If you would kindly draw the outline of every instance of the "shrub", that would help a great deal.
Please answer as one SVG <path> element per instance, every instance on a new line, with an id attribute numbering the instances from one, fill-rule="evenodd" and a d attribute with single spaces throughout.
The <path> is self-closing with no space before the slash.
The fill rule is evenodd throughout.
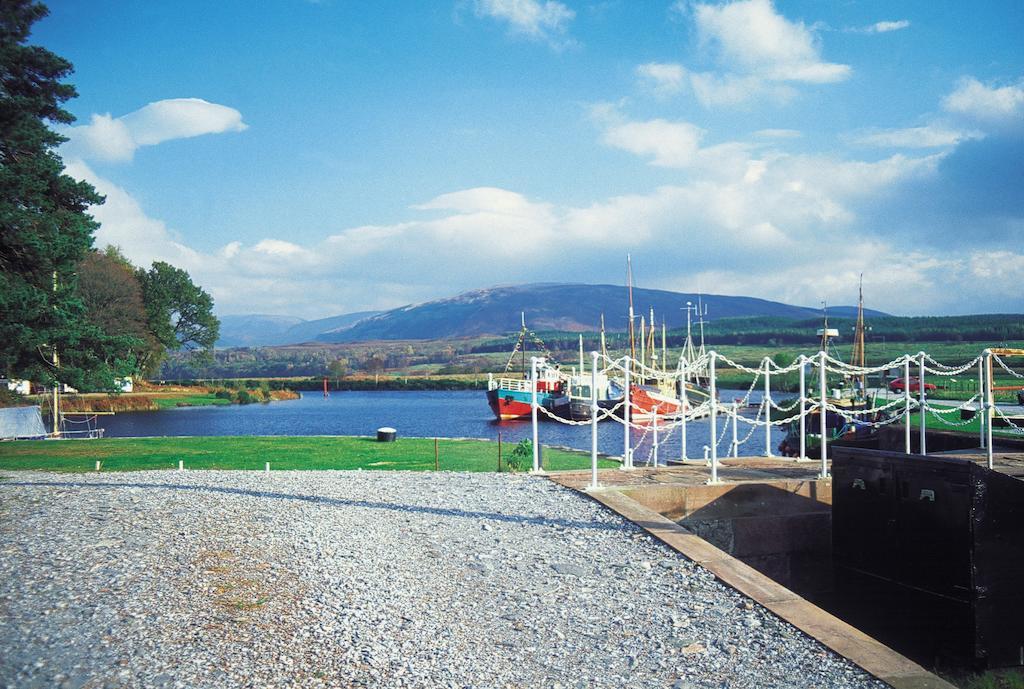
<path id="1" fill-rule="evenodd" d="M 527 439 L 523 439 L 514 447 L 508 458 L 506 463 L 509 470 L 514 473 L 520 471 L 525 463 L 532 462 L 533 448 L 531 440 Z"/>

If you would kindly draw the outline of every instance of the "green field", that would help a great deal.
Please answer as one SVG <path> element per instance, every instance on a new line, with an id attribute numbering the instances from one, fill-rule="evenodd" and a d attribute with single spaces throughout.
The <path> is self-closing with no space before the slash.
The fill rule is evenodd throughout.
<path id="1" fill-rule="evenodd" d="M 209 437 L 36 441 L 0 442 L 0 470 L 41 470 L 65 472 L 94 471 L 96 461 L 102 461 L 102 471 L 127 471 L 177 468 L 180 459 L 187 469 L 263 470 L 266 462 L 271 462 L 271 470 L 354 470 L 434 470 L 434 439 L 402 438 L 393 443 L 379 443 L 367 437 L 293 437 Z M 492 441 L 440 439 L 438 443 L 439 470 L 481 472 L 498 471 L 498 445 Z M 543 452 L 545 470 L 585 469 L 590 467 L 590 455 L 580 452 L 570 452 L 544 447 Z M 502 470 L 507 472 L 507 461 L 514 446 L 507 443 L 502 448 Z M 618 467 L 617 461 L 600 460 L 600 468 Z M 530 468 L 531 459 L 527 458 L 522 467 L 524 471 Z"/>

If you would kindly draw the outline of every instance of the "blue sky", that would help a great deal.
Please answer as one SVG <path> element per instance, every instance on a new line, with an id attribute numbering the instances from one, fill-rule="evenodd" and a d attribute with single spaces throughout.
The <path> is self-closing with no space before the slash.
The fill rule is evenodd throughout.
<path id="1" fill-rule="evenodd" d="M 102 225 L 96 242 L 117 244 L 139 264 L 162 258 L 187 269 L 215 297 L 218 313 L 276 313 L 315 317 L 422 301 L 480 287 L 526 281 L 623 282 L 625 253 L 632 252 L 640 286 L 754 296 L 808 305 L 853 302 L 861 271 L 869 306 L 905 315 L 1022 311 L 1024 275 L 1024 10 L 1020 2 L 731 2 L 491 0 L 368 3 L 282 0 L 259 2 L 94 3 L 54 2 L 32 39 L 73 61 L 79 97 L 69 107 L 78 118 L 62 151 L 69 173 L 93 182 L 108 201 L 93 212 Z"/>

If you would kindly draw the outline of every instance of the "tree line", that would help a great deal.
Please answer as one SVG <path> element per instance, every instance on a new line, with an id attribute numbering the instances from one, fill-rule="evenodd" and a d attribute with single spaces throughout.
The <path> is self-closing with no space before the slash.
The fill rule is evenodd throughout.
<path id="1" fill-rule="evenodd" d="M 185 271 L 160 261 L 145 269 L 135 267 L 114 247 L 98 252 L 92 247 L 98 224 L 87 211 L 104 200 L 91 185 L 66 175 L 57 148 L 67 139 L 50 128 L 52 124 L 70 125 L 75 119 L 62 105 L 77 94 L 73 86 L 63 81 L 73 72 L 70 62 L 43 48 L 27 44 L 32 25 L 48 14 L 44 5 L 28 0 L 8 0 L 0 13 L 0 272 L 0 376 L 28 379 L 46 385 L 64 383 L 79 389 L 114 389 L 117 377 L 144 375 L 157 369 L 167 350 L 213 348 L 220 325 L 212 313 L 213 298 L 193 283 Z"/>

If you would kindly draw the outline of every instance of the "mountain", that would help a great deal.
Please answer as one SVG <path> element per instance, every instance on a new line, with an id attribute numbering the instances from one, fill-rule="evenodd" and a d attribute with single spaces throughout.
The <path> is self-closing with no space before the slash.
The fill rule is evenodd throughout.
<path id="1" fill-rule="evenodd" d="M 303 319 L 295 317 L 255 314 L 257 315 L 229 315 L 219 316 L 220 324 L 220 336 L 216 344 L 217 347 L 230 347 L 257 346 L 271 343 L 281 336 L 291 328 L 302 323 Z"/>
<path id="2" fill-rule="evenodd" d="M 599 328 L 602 312 L 609 331 L 621 331 L 627 328 L 628 292 L 625 286 L 544 283 L 499 287 L 470 291 L 454 297 L 401 307 L 365 318 L 341 330 L 322 333 L 315 338 L 323 342 L 349 342 L 373 340 L 434 339 L 510 333 L 520 329 L 520 312 L 524 312 L 527 324 L 534 331 L 551 330 L 593 332 Z M 636 317 L 648 316 L 653 307 L 657 323 L 666 318 L 670 328 L 685 326 L 687 301 L 696 304 L 700 299 L 707 307 L 707 321 L 736 317 L 766 316 L 793 319 L 813 319 L 821 317 L 820 309 L 796 306 L 750 297 L 696 294 L 633 288 Z M 829 307 L 829 313 L 836 316 L 855 314 L 856 307 Z M 870 317 L 886 315 L 877 311 L 865 311 Z"/>
<path id="3" fill-rule="evenodd" d="M 251 347 L 301 343 L 315 340 L 320 335 L 326 333 L 338 333 L 367 317 L 381 313 L 376 311 L 362 311 L 320 319 L 308 320 L 296 317 L 272 315 L 227 315 L 218 317 L 221 323 L 220 336 L 216 346 L 221 348 L 234 347 Z"/>

